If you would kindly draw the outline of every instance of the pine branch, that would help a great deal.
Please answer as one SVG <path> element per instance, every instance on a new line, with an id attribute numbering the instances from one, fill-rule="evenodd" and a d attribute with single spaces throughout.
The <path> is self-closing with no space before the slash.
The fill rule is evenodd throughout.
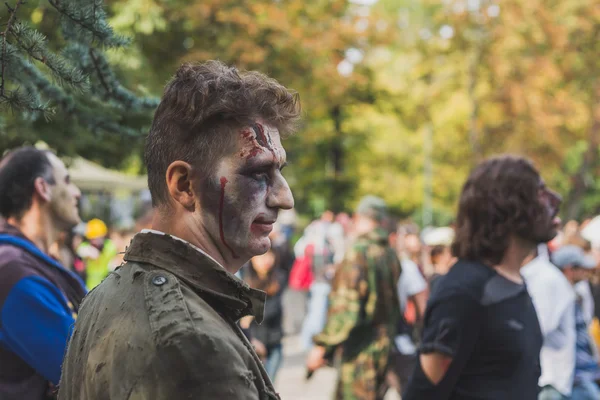
<path id="1" fill-rule="evenodd" d="M 78 118 L 81 124 L 83 125 L 93 133 L 97 135 L 104 133 L 114 134 L 134 138 L 139 138 L 145 135 L 147 128 L 137 129 L 128 127 L 122 120 L 123 119 L 116 116 L 112 119 L 107 119 L 104 114 L 101 118 L 99 113 L 91 111 L 86 107 L 79 110 Z"/>
<path id="2" fill-rule="evenodd" d="M 130 137 L 142 137 L 146 130 L 134 128 L 146 123 L 147 111 L 157 106 L 158 98 L 140 98 L 120 84 L 101 47 L 121 47 L 128 41 L 114 34 L 102 6 L 102 0 L 47 0 L 61 14 L 63 35 L 67 44 L 58 54 L 50 50 L 45 36 L 37 30 L 22 22 L 15 15 L 18 8 L 25 0 L 18 0 L 14 9 L 7 5 L 11 14 L 8 23 L 3 27 L 0 56 L 1 72 L 0 109 L 9 108 L 19 116 L 23 122 L 32 123 L 42 115 L 47 119 L 58 110 L 75 125 L 97 133 L 110 133 Z M 90 93 L 81 94 L 90 88 Z"/>
<path id="3" fill-rule="evenodd" d="M 140 97 L 123 87 L 112 70 L 104 54 L 100 51 L 81 44 L 70 44 L 63 51 L 63 57 L 72 60 L 77 60 L 78 66 L 84 74 L 88 75 L 92 84 L 92 92 L 107 101 L 111 100 L 126 108 L 129 110 L 145 112 L 156 108 L 159 102 L 159 98 L 149 97 L 151 98 Z"/>
<path id="4" fill-rule="evenodd" d="M 103 72 L 100 66 L 100 64 L 98 58 L 95 54 L 94 49 L 90 48 L 89 50 L 89 54 L 91 58 L 98 77 L 100 81 L 101 84 L 105 90 L 108 97 L 111 93 L 111 89 L 104 78 Z"/>
<path id="5" fill-rule="evenodd" d="M 89 53 L 95 73 L 105 91 L 107 96 L 113 99 L 119 103 L 130 109 L 154 109 L 158 104 L 159 99 L 151 98 L 140 98 L 130 91 L 124 88 L 118 81 L 115 75 L 112 71 L 106 59 L 103 54 L 99 54 L 96 50 L 90 48 Z"/>
<path id="6" fill-rule="evenodd" d="M 67 84 L 74 89 L 81 91 L 87 91 L 90 85 L 88 77 L 83 74 L 79 69 L 70 65 L 65 58 L 59 56 L 48 50 L 45 36 L 37 31 L 22 23 L 14 24 L 10 31 L 21 48 L 27 52 L 30 57 L 42 63 L 47 66 L 61 85 Z"/>
<path id="7" fill-rule="evenodd" d="M 15 76 L 15 80 L 22 81 L 26 80 L 41 93 L 56 103 L 60 104 L 62 109 L 68 112 L 73 111 L 75 105 L 72 97 L 67 94 L 63 89 L 56 85 L 54 85 L 47 79 L 45 75 L 30 62 L 19 57 L 15 57 L 15 61 L 19 64 L 19 72 L 18 76 Z M 26 106 L 25 109 L 36 111 L 35 107 Z"/>
<path id="8" fill-rule="evenodd" d="M 4 104 L 8 105 L 13 113 L 21 112 L 24 108 L 25 109 L 31 112 L 38 112 L 43 114 L 47 119 L 54 113 L 54 109 L 51 108 L 46 104 L 39 103 L 36 96 L 30 91 L 23 91 L 19 88 L 15 89 L 17 90 L 7 91 L 6 90 L 4 98 L 0 99 L 0 105 Z"/>
<path id="9" fill-rule="evenodd" d="M 7 25 L 5 29 L 1 34 L 2 38 L 2 62 L 0 74 L 0 97 L 5 97 L 5 70 L 6 64 L 5 60 L 6 58 L 7 38 L 7 34 L 15 20 L 18 9 L 24 2 L 24 0 L 18 0 L 14 8 L 12 8 L 5 2 L 10 14 Z"/>
<path id="10" fill-rule="evenodd" d="M 82 5 L 81 2 L 72 2 L 68 0 L 48 0 L 51 5 L 63 16 L 67 18 L 73 25 L 79 28 L 80 32 L 80 39 L 89 44 L 93 44 L 96 40 L 101 45 L 112 47 L 122 47 L 128 44 L 130 40 L 114 34 L 112 29 L 106 20 L 106 14 L 103 10 L 100 4 L 96 4 L 99 0 L 93 0 L 93 7 Z M 91 36 L 91 39 L 87 40 L 86 36 Z M 63 28 L 69 30 L 68 28 L 63 25 Z M 74 34 L 77 32 L 68 32 Z"/>

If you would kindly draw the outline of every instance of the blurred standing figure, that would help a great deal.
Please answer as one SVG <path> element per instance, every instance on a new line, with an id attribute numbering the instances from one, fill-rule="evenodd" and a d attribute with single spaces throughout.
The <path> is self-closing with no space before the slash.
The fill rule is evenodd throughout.
<path id="1" fill-rule="evenodd" d="M 575 290 L 582 302 L 583 314 L 587 324 L 591 324 L 595 314 L 595 302 L 593 294 L 592 287 L 590 280 L 593 276 L 595 268 L 588 268 L 585 272 L 585 279 L 582 279 L 574 285 Z M 583 250 L 584 254 L 589 255 L 586 259 L 590 260 L 590 264 L 594 260 L 591 242 L 582 237 L 579 233 L 575 233 L 565 244 L 575 245 Z"/>
<path id="2" fill-rule="evenodd" d="M 439 282 L 439 279 L 447 274 L 451 267 L 457 260 L 452 256 L 451 247 L 452 242 L 454 239 L 454 230 L 449 227 L 440 227 L 432 230 L 424 237 L 424 241 L 427 246 L 431 248 L 430 252 L 431 264 L 433 268 L 433 273 L 429 278 L 430 292 L 434 291 L 436 286 Z"/>
<path id="3" fill-rule="evenodd" d="M 575 365 L 575 345 L 576 341 L 575 318 L 575 293 L 572 286 L 558 268 L 550 262 L 548 251 L 545 244 L 540 244 L 537 251 L 533 254 L 532 259 L 523 266 L 521 272 L 533 301 L 537 314 L 544 341 L 540 356 L 541 366 L 541 373 L 539 385 L 542 389 L 538 400 L 558 400 L 567 398 L 571 395 Z"/>
<path id="4" fill-rule="evenodd" d="M 422 274 L 423 272 L 423 264 L 422 243 L 418 231 L 413 231 L 406 234 L 403 241 L 404 251 L 402 258 L 404 259 L 405 257 L 414 263 L 418 266 Z"/>
<path id="5" fill-rule="evenodd" d="M 572 392 L 569 400 L 591 400 L 600 399 L 600 389 L 595 381 L 600 377 L 600 369 L 598 363 L 598 353 L 589 333 L 589 322 L 585 317 L 582 297 L 577 293 L 575 304 L 575 321 L 576 337 L 574 378 Z M 586 257 L 582 249 L 574 245 L 567 245 L 557 250 L 552 256 L 552 261 L 563 273 L 569 282 L 574 286 L 578 283 L 587 280 L 588 271 L 595 269 L 596 262 L 590 257 Z"/>
<path id="6" fill-rule="evenodd" d="M 524 259 L 541 243 L 548 242 L 556 235 L 560 221 L 557 217 L 561 200 L 554 192 L 548 189 L 537 171 L 530 162 L 520 157 L 502 156 L 482 162 L 471 173 L 462 190 L 456 224 L 456 235 L 452 247 L 453 253 L 459 260 L 440 282 L 428 303 L 418 364 L 402 400 L 481 399 L 493 400 L 522 399 L 536 399 L 539 391 L 540 355 L 543 339 L 535 309 L 520 272 Z"/>
<path id="7" fill-rule="evenodd" d="M 167 86 L 155 114 L 145 147 L 145 160 L 154 212 L 151 228 L 135 235 L 124 257 L 125 263 L 113 272 L 89 294 L 80 312 L 65 359 L 59 394 L 60 400 L 169 400 L 190 399 L 275 400 L 279 398 L 261 361 L 236 322 L 251 314 L 259 324 L 263 319 L 266 293 L 250 287 L 234 275 L 248 260 L 269 250 L 271 246 L 269 235 L 281 209 L 291 209 L 294 204 L 292 193 L 281 171 L 287 161 L 281 138 L 293 131 L 300 114 L 298 97 L 276 81 L 257 72 L 243 72 L 217 61 L 183 64 Z"/>
<path id="8" fill-rule="evenodd" d="M 336 254 L 334 245 L 336 241 L 331 234 L 334 222 L 334 212 L 327 210 L 322 215 L 320 219 L 314 221 L 305 229 L 304 234 L 295 247 L 295 253 L 306 253 L 310 247 L 312 256 L 312 263 L 313 281 L 309 288 L 307 312 L 302 325 L 301 336 L 305 350 L 311 349 L 313 336 L 321 332 L 325 323 L 328 305 L 327 299 L 331 289 L 331 282 Z"/>
<path id="9" fill-rule="evenodd" d="M 387 214 L 385 201 L 372 195 L 361 199 L 355 215 L 355 231 L 357 238 L 336 272 L 333 280 L 332 291 L 329 298 L 329 310 L 325 326 L 322 332 L 314 337 L 315 346 L 309 354 L 307 361 L 308 371 L 315 371 L 337 355 L 341 363 L 338 375 L 336 399 L 359 400 L 382 399 L 386 390 L 385 378 L 391 346 L 400 320 L 399 300 L 397 296 L 396 287 L 401 271 L 400 263 L 394 251 L 388 244 L 388 235 L 381 225 Z"/>
<path id="10" fill-rule="evenodd" d="M 68 340 L 82 299 L 86 292 L 82 281 L 73 273 L 49 256 L 50 247 L 58 240 L 61 232 L 69 230 L 79 223 L 78 202 L 80 191 L 71 181 L 63 162 L 51 152 L 29 147 L 23 147 L 8 153 L 0 163 L 0 213 L 4 219 L 0 223 L 0 400 L 42 400 L 54 398 L 53 392 L 61 377 L 61 367 Z"/>
<path id="11" fill-rule="evenodd" d="M 402 317 L 399 322 L 395 343 L 390 359 L 390 367 L 388 373 L 388 382 L 399 394 L 406 385 L 416 362 L 416 354 L 422 320 L 429 294 L 427 282 L 416 263 L 398 252 L 401 260 L 402 272 L 397 283 L 397 291 Z M 398 250 L 399 245 L 398 240 L 405 227 L 398 227 L 395 220 L 388 218 L 383 225 L 387 227 L 388 241 L 392 249 Z"/>
<path id="12" fill-rule="evenodd" d="M 110 263 L 119 251 L 113 241 L 107 238 L 108 233 L 108 229 L 105 223 L 99 219 L 93 219 L 87 222 L 85 236 L 87 240 L 81 243 L 77 250 L 77 254 L 82 258 L 85 264 L 86 276 L 86 285 L 90 290 L 97 286 L 111 272 Z"/>
<path id="13" fill-rule="evenodd" d="M 266 292 L 267 296 L 263 321 L 260 325 L 253 319 L 250 325 L 250 334 L 252 339 L 259 342 L 255 347 L 261 349 L 265 354 L 258 354 L 264 358 L 266 371 L 273 382 L 281 364 L 283 355 L 282 348 L 283 328 L 282 323 L 283 317 L 282 294 L 286 281 L 286 275 L 281 266 L 281 259 L 279 254 L 272 249 L 263 254 L 252 258 L 249 263 L 246 280 L 251 287 Z"/>

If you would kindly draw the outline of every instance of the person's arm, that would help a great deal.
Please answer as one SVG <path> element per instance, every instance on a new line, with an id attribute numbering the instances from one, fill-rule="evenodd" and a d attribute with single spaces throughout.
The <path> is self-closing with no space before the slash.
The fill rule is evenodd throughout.
<path id="1" fill-rule="evenodd" d="M 429 292 L 427 282 L 420 272 L 417 265 L 413 262 L 405 259 L 401 261 L 402 271 L 398 284 L 398 294 L 400 299 L 405 298 L 409 301 L 413 302 L 415 306 L 417 315 L 417 319 L 422 319 L 424 315 L 429 295 Z M 403 313 L 408 304 L 401 304 Z"/>
<path id="2" fill-rule="evenodd" d="M 441 400 L 448 399 L 452 393 L 455 385 L 476 344 L 479 333 L 481 316 L 481 307 L 476 300 L 467 295 L 461 294 L 448 295 L 431 305 L 426 314 L 423 336 L 418 362 L 413 375 L 402 398 L 406 400 Z"/>
<path id="3" fill-rule="evenodd" d="M 314 343 L 318 346 L 326 347 L 329 350 L 344 342 L 349 337 L 350 333 L 359 321 L 359 316 L 364 302 L 368 294 L 368 278 L 364 267 L 358 264 L 346 264 L 336 271 L 333 288 L 329 296 L 329 309 L 326 323 L 322 332 L 314 337 Z"/>
<path id="4" fill-rule="evenodd" d="M 423 319 L 425 312 L 427 303 L 429 296 L 429 290 L 425 289 L 417 293 L 410 298 L 414 302 L 417 316 L 417 323 Z"/>
<path id="5" fill-rule="evenodd" d="M 572 345 L 572 341 L 576 336 L 575 305 L 573 301 L 567 303 L 568 307 L 563 307 L 563 311 L 555 329 L 544 335 L 544 345 L 557 350 Z"/>
<path id="6" fill-rule="evenodd" d="M 351 332 L 359 322 L 359 317 L 368 294 L 368 279 L 365 267 L 357 263 L 342 264 L 337 270 L 334 277 L 332 290 L 329 296 L 329 307 L 326 324 L 322 332 L 313 338 L 315 346 L 307 356 L 307 369 L 312 372 L 324 365 L 326 358 L 330 357 L 337 346 L 347 340 Z"/>
<path id="7" fill-rule="evenodd" d="M 60 379 L 62 363 L 66 348 L 75 320 L 64 296 L 56 287 L 47 280 L 38 276 L 30 276 L 21 279 L 14 285 L 8 294 L 1 311 L 2 328 L 0 338 L 0 342 L 17 355 L 46 379 L 56 385 Z"/>
<path id="8" fill-rule="evenodd" d="M 559 349 L 566 345 L 568 337 L 572 336 L 569 331 L 575 329 L 574 314 L 574 306 L 575 296 L 567 281 L 562 282 L 557 279 L 543 279 L 540 276 L 538 281 L 532 281 L 528 282 L 528 290 L 534 304 L 540 327 L 544 340 L 544 345 L 555 349 Z M 555 297 L 554 301 L 547 300 Z"/>

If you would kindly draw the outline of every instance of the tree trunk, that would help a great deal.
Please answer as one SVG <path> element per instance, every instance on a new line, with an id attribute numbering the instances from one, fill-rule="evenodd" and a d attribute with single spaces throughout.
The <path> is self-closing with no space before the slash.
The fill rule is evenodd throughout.
<path id="1" fill-rule="evenodd" d="M 479 101 L 476 94 L 476 90 L 478 81 L 478 68 L 481 62 L 482 56 L 482 45 L 479 39 L 475 45 L 475 50 L 471 57 L 471 61 L 469 66 L 468 83 L 468 96 L 471 107 L 471 111 L 469 119 L 469 141 L 471 148 L 474 163 L 478 163 L 482 157 L 480 132 L 478 131 L 479 105 Z"/>
<path id="2" fill-rule="evenodd" d="M 582 203 L 589 185 L 588 179 L 589 173 L 598 163 L 598 149 L 600 145 L 600 100 L 600 83 L 596 88 L 595 92 L 596 96 L 591 108 L 592 123 L 588 135 L 588 147 L 584 155 L 584 158 L 578 171 L 573 177 L 573 187 L 569 195 L 566 203 L 565 216 L 568 220 L 575 219 L 580 216 Z"/>
<path id="3" fill-rule="evenodd" d="M 333 211 L 338 212 L 343 209 L 344 202 L 348 194 L 346 186 L 343 179 L 344 157 L 345 156 L 342 141 L 343 137 L 342 128 L 342 113 L 340 105 L 336 105 L 329 111 L 334 124 L 334 135 L 331 141 L 330 148 L 330 158 L 333 171 L 333 180 L 329 197 L 329 206 Z"/>

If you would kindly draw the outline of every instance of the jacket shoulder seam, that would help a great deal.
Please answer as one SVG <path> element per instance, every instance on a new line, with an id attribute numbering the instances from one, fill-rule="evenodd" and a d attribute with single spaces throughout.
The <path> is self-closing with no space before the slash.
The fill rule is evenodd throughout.
<path id="1" fill-rule="evenodd" d="M 145 302 L 151 331 L 152 339 L 157 346 L 163 343 L 170 334 L 181 331 L 181 324 L 185 323 L 188 327 L 195 332 L 196 328 L 193 323 L 189 309 L 182 292 L 179 280 L 172 274 L 163 270 L 149 272 L 145 278 L 144 287 Z M 168 280 L 165 284 L 158 286 L 151 281 L 158 277 L 163 277 Z M 161 319 L 163 312 L 168 313 L 171 321 L 177 321 L 177 324 L 167 323 Z M 156 303 L 156 296 L 160 296 L 160 305 Z M 167 309 L 163 307 L 171 302 L 171 306 Z"/>

